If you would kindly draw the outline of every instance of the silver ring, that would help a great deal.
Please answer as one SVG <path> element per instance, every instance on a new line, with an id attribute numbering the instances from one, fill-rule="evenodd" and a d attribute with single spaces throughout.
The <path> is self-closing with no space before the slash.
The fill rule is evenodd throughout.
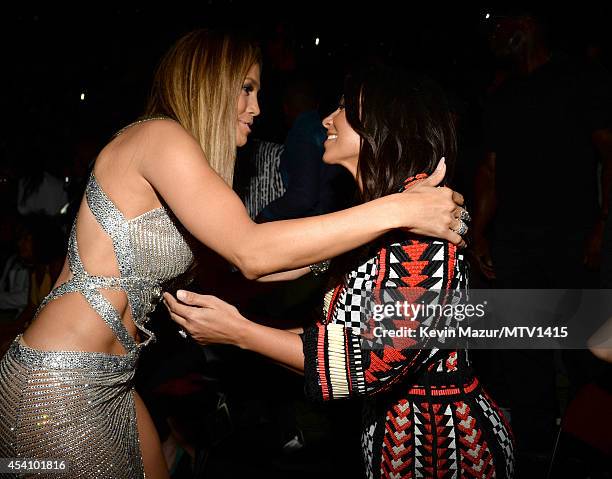
<path id="1" fill-rule="evenodd" d="M 182 338 L 187 339 L 188 336 L 186 332 L 182 329 L 181 328 L 178 332 L 178 333 Z"/>
<path id="2" fill-rule="evenodd" d="M 467 222 L 471 221 L 471 217 L 469 213 L 465 208 L 461 208 L 460 217 L 459 219 Z"/>
<path id="3" fill-rule="evenodd" d="M 452 229 L 452 230 L 461 236 L 465 235 L 466 231 L 467 233 L 468 228 L 466 224 L 463 220 L 459 220 L 459 225 L 457 229 Z"/>

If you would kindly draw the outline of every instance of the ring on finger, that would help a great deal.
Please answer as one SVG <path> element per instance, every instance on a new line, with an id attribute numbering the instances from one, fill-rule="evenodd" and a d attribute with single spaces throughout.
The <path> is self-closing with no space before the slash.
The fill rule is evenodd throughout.
<path id="1" fill-rule="evenodd" d="M 468 229 L 466 223 L 462 220 L 458 220 L 459 222 L 459 224 L 457 228 L 451 228 L 451 230 L 455 232 L 461 236 L 465 235 Z"/>
<path id="2" fill-rule="evenodd" d="M 464 208 L 460 208 L 460 214 L 459 219 L 467 222 L 471 221 L 471 217 L 468 211 Z"/>

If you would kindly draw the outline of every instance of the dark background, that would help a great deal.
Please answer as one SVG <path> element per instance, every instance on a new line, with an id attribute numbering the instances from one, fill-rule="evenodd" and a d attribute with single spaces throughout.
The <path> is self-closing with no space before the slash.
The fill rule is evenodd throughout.
<path id="1" fill-rule="evenodd" d="M 329 2 L 280 3 L 210 0 L 191 4 L 173 3 L 168 7 L 116 5 L 60 7 L 56 6 L 28 7 L 4 11 L 0 21 L 0 43 L 3 73 L 0 77 L 0 105 L 2 109 L 0 143 L 0 159 L 21 168 L 42 156 L 67 160 L 74 143 L 85 135 L 103 144 L 110 134 L 141 114 L 156 64 L 165 50 L 182 34 L 194 28 L 222 26 L 248 30 L 261 41 L 265 57 L 263 72 L 262 114 L 257 121 L 253 136 L 282 142 L 285 132 L 280 113 L 278 96 L 284 76 L 293 67 L 308 74 L 320 85 L 323 98 L 322 109 L 330 109 L 341 88 L 341 79 L 347 66 L 379 57 L 428 70 L 446 86 L 476 128 L 483 97 L 493 78 L 496 65 L 488 50 L 485 33 L 497 14 L 503 14 L 507 9 L 495 7 L 434 4 L 430 7 L 414 7 L 415 2 L 370 2 L 365 4 Z M 570 55 L 581 57 L 593 51 L 599 61 L 610 67 L 610 6 L 573 3 L 568 7 L 533 8 L 549 22 L 553 45 Z M 280 44 L 288 54 L 282 60 L 274 51 Z"/>
<path id="2" fill-rule="evenodd" d="M 59 7 L 55 5 L 2 10 L 0 14 L 0 110 L 0 199 L 7 212 L 16 198 L 11 189 L 14 180 L 44 169 L 62 177 L 77 175 L 75 163 L 91 162 L 112 134 L 141 115 L 155 68 L 161 56 L 184 32 L 203 27 L 230 27 L 249 32 L 260 41 L 264 56 L 260 101 L 262 113 L 256 120 L 252 137 L 282 143 L 287 130 L 281 112 L 281 92 L 286 80 L 296 72 L 314 79 L 322 95 L 321 113 L 331 112 L 341 91 L 343 74 L 355 64 L 379 61 L 390 61 L 430 72 L 445 88 L 460 119 L 460 150 L 455 188 L 472 201 L 472 178 L 483 149 L 482 118 L 484 106 L 498 72 L 504 70 L 488 49 L 487 34 L 500 15 L 519 10 L 520 6 L 461 5 L 436 2 L 427 7 L 415 7 L 416 2 L 381 1 L 364 3 L 311 1 L 285 3 L 208 0 L 193 4 L 166 3 L 166 7 L 117 5 Z M 208 477 L 226 477 L 209 471 L 240 472 L 239 464 L 255 477 L 308 477 L 328 471 L 334 477 L 358 477 L 360 468 L 356 436 L 358 405 L 332 404 L 324 410 L 313 410 L 302 401 L 302 379 L 243 353 L 219 351 L 221 359 L 235 354 L 233 361 L 204 360 L 195 344 L 186 345 L 176 334 L 176 326 L 164 317 L 150 322 L 168 330 L 157 335 L 161 341 L 149 349 L 141 367 L 141 390 L 164 441 L 169 433 L 166 416 L 176 414 L 174 427 L 186 436 L 186 442 L 205 442 Z M 553 49 L 577 60 L 597 64 L 610 73 L 612 69 L 612 7 L 573 1 L 569 6 L 533 7 L 532 11 L 547 23 Z M 217 405 L 216 380 L 220 391 L 228 394 L 234 430 L 233 435 L 224 435 L 228 425 L 212 413 Z M 301 420 L 308 447 L 292 456 L 281 452 L 281 446 L 290 440 Z M 175 382 L 177 371 L 197 371 L 196 379 L 182 377 Z M 233 294 L 245 289 L 235 278 L 230 284 Z M 175 343 L 160 353 L 164 341 Z M 236 447 L 242 447 L 237 460 Z"/>

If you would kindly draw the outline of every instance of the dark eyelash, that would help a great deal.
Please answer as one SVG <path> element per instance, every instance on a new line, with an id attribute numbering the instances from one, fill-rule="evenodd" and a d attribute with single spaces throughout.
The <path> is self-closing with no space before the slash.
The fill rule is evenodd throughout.
<path id="1" fill-rule="evenodd" d="M 245 92 L 249 93 L 253 91 L 254 91 L 254 89 L 253 85 L 249 84 L 244 84 L 242 88 Z"/>

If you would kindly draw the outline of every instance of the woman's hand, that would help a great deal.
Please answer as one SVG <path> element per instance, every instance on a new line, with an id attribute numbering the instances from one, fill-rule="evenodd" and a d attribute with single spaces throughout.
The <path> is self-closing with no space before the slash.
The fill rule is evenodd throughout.
<path id="1" fill-rule="evenodd" d="M 443 158 L 432 175 L 424 179 L 416 181 L 402 193 L 397 195 L 398 199 L 402 204 L 401 216 L 402 220 L 402 227 L 415 234 L 443 239 L 461 247 L 467 246 L 463 239 L 467 230 L 463 231 L 463 236 L 457 233 L 463 220 L 461 218 L 464 202 L 463 196 L 447 187 L 437 187 L 443 181 L 446 171 L 446 164 Z"/>
<path id="2" fill-rule="evenodd" d="M 197 342 L 203 345 L 217 343 L 234 345 L 244 349 L 259 353 L 288 368 L 295 372 L 302 373 L 304 369 L 304 358 L 302 342 L 297 329 L 295 332 L 276 329 L 254 323 L 243 317 L 235 307 L 214 296 L 202 295 L 186 291 L 178 291 L 177 296 L 180 302 L 168 293 L 164 293 L 164 302 L 170 313 L 171 318 L 176 322 Z"/>
<path id="3" fill-rule="evenodd" d="M 248 326 L 252 323 L 241 315 L 235 307 L 214 296 L 198 294 L 186 291 L 178 291 L 177 296 L 180 302 L 168 293 L 164 293 L 164 303 L 168 309 L 171 317 L 178 324 L 197 342 L 203 345 L 216 343 L 223 344 L 228 344 L 240 346 L 240 341 Z"/>

